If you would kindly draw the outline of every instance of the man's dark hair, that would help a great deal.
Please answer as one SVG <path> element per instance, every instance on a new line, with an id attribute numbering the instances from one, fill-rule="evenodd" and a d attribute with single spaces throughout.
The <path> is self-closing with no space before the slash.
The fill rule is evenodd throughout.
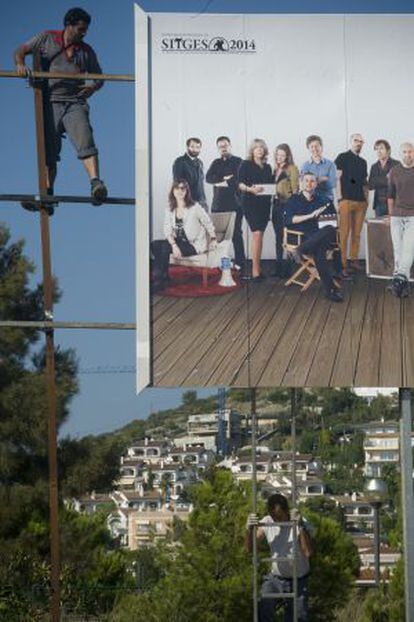
<path id="1" fill-rule="evenodd" d="M 320 145 L 323 146 L 323 142 L 320 136 L 316 135 L 311 135 L 307 137 L 306 142 L 306 147 L 309 148 L 310 143 L 314 142 L 315 141 L 319 142 Z"/>
<path id="2" fill-rule="evenodd" d="M 309 170 L 303 170 L 305 171 L 301 172 L 300 177 L 302 179 L 306 176 L 313 176 L 315 178 L 318 176 L 313 172 Z"/>
<path id="3" fill-rule="evenodd" d="M 63 21 L 65 27 L 71 25 L 71 26 L 75 25 L 79 22 L 82 21 L 89 25 L 91 21 L 91 16 L 84 10 L 80 8 L 76 7 L 67 11 L 64 17 L 64 23 Z"/>
<path id="4" fill-rule="evenodd" d="M 375 141 L 374 146 L 374 151 L 378 146 L 382 145 L 384 146 L 389 154 L 391 153 L 391 146 L 389 142 L 387 140 L 383 139 L 379 139 Z"/>
<path id="5" fill-rule="evenodd" d="M 216 140 L 216 144 L 217 146 L 219 142 L 223 140 L 225 140 L 231 144 L 230 138 L 227 136 L 219 136 Z"/>
<path id="6" fill-rule="evenodd" d="M 267 500 L 267 509 L 269 513 L 270 513 L 272 509 L 276 506 L 280 506 L 282 510 L 288 513 L 289 513 L 289 507 L 288 502 L 285 496 L 281 494 L 277 493 L 270 495 Z"/>
<path id="7" fill-rule="evenodd" d="M 200 139 L 197 137 L 191 137 L 186 140 L 186 146 L 189 147 L 190 143 L 193 142 L 194 142 L 201 145 L 202 143 L 201 139 Z"/>

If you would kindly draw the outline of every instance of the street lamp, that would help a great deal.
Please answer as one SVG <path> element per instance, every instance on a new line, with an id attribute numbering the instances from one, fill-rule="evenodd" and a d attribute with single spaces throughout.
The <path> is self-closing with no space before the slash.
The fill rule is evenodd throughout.
<path id="1" fill-rule="evenodd" d="M 384 480 L 377 478 L 373 478 L 367 481 L 365 489 L 365 495 L 373 508 L 374 514 L 374 558 L 375 562 L 374 565 L 375 571 L 374 575 L 375 579 L 375 585 L 379 587 L 380 579 L 380 530 L 379 511 L 386 499 L 388 494 L 387 484 Z"/>

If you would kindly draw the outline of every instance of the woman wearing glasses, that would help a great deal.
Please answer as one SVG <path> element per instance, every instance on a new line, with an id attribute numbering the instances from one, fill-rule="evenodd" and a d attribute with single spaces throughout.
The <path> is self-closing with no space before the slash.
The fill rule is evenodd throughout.
<path id="1" fill-rule="evenodd" d="M 204 209 L 192 199 L 191 192 L 188 184 L 184 179 L 173 183 L 168 197 L 169 205 L 166 209 L 164 223 L 165 240 L 156 240 L 151 243 L 151 249 L 154 259 L 154 275 L 153 291 L 158 291 L 164 288 L 169 279 L 168 272 L 170 254 L 177 259 L 197 255 L 216 248 L 216 235 L 212 221 Z"/>

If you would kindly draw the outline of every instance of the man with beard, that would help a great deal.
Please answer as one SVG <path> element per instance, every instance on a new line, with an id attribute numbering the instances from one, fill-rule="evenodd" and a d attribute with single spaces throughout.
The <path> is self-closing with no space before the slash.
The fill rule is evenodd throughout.
<path id="1" fill-rule="evenodd" d="M 99 206 L 107 197 L 107 190 L 99 175 L 98 151 L 95 144 L 89 118 L 89 108 L 87 99 L 103 86 L 103 81 L 99 80 L 87 85 L 83 82 L 60 78 L 48 80 L 43 89 L 43 106 L 45 130 L 46 161 L 48 186 L 47 193 L 53 196 L 53 188 L 57 170 L 63 135 L 67 134 L 75 147 L 78 158 L 82 161 L 90 180 L 92 203 Z M 83 41 L 91 21 L 90 15 L 81 8 L 72 8 L 64 15 L 64 30 L 42 32 L 17 48 L 14 55 L 17 73 L 24 78 L 30 73 L 25 63 L 26 55 L 39 53 L 42 71 L 61 72 L 70 74 L 87 73 L 102 73 L 94 50 Z M 25 202 L 21 205 L 30 210 L 38 209 L 35 203 Z M 49 205 L 49 214 L 53 214 L 53 206 Z"/>
<path id="2" fill-rule="evenodd" d="M 180 156 L 174 161 L 173 168 L 173 182 L 185 181 L 188 183 L 193 201 L 199 203 L 207 212 L 208 210 L 204 187 L 204 177 L 203 164 L 199 157 L 201 151 L 202 143 L 200 139 L 195 137 L 189 137 L 186 142 L 187 151 L 184 155 Z"/>
<path id="3" fill-rule="evenodd" d="M 241 226 L 243 217 L 240 199 L 237 186 L 237 180 L 238 170 L 242 161 L 240 157 L 234 156 L 231 151 L 231 144 L 230 139 L 226 136 L 219 136 L 216 141 L 220 156 L 212 162 L 206 174 L 206 181 L 214 186 L 214 191 L 212 206 L 211 208 L 212 212 L 236 212 L 236 217 L 233 236 L 232 240 L 235 254 L 235 263 L 238 268 L 243 269 L 245 261 L 245 253 Z"/>
<path id="4" fill-rule="evenodd" d="M 370 190 L 374 190 L 374 199 L 373 206 L 377 219 L 388 214 L 387 198 L 388 184 L 388 175 L 391 169 L 400 162 L 391 157 L 391 147 L 388 141 L 384 139 L 379 139 L 375 141 L 374 148 L 378 156 L 378 160 L 371 167 L 368 182 Z"/>
<path id="5" fill-rule="evenodd" d="M 414 261 L 414 147 L 412 143 L 406 142 L 400 146 L 401 163 L 392 168 L 389 174 L 388 199 L 388 207 L 391 219 L 391 233 L 394 255 L 394 275 L 392 285 L 392 292 L 399 297 L 408 296 L 410 272 Z"/>
<path id="6" fill-rule="evenodd" d="M 340 222 L 339 226 L 341 251 L 343 268 L 347 271 L 347 257 L 348 239 L 350 236 L 350 253 L 349 272 L 355 272 L 363 270 L 358 261 L 358 257 L 361 233 L 367 208 L 368 187 L 367 182 L 367 161 L 360 156 L 364 141 L 360 133 L 351 134 L 350 141 L 351 148 L 346 152 L 339 154 L 335 161 L 338 173 L 337 195 L 339 208 Z"/>

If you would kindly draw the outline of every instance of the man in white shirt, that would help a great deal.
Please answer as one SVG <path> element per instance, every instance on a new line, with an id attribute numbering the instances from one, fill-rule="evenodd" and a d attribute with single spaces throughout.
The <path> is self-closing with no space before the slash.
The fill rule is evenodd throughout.
<path id="1" fill-rule="evenodd" d="M 253 542 L 253 527 L 257 526 L 256 536 L 258 545 L 265 537 L 271 550 L 272 563 L 271 572 L 265 576 L 261 590 L 261 598 L 259 604 L 259 622 L 273 622 L 276 605 L 282 600 L 284 608 L 284 622 L 293 622 L 293 601 L 291 597 L 284 599 L 266 597 L 266 594 L 285 593 L 292 593 L 294 589 L 293 583 L 294 567 L 294 526 L 284 524 L 291 520 L 287 498 L 277 493 L 269 497 L 267 503 L 268 514 L 259 522 L 256 514 L 252 514 L 248 517 L 246 544 L 248 551 L 252 552 Z M 309 559 L 313 552 L 311 539 L 303 520 L 299 519 L 297 528 L 296 543 L 297 571 L 297 606 L 299 622 L 308 622 L 308 591 Z"/>

